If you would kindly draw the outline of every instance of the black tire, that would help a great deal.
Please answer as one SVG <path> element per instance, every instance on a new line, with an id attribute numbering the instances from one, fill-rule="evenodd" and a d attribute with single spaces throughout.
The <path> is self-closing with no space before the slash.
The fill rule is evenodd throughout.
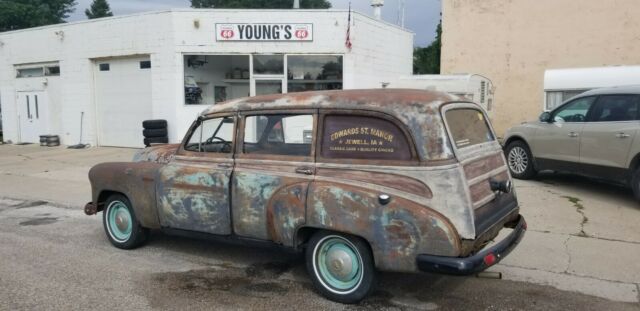
<path id="1" fill-rule="evenodd" d="M 105 208 L 103 212 L 103 225 L 107 236 L 110 242 L 116 247 L 122 249 L 133 249 L 138 247 L 145 243 L 149 236 L 149 230 L 141 226 L 136 217 L 130 202 L 124 195 L 118 194 L 114 194 L 109 197 L 105 203 Z M 109 224 L 114 222 L 109 220 L 110 213 L 118 213 L 111 210 L 115 208 L 121 209 L 126 208 L 129 213 L 129 222 L 131 226 L 130 233 L 125 239 L 119 233 L 118 235 L 120 229 L 114 228 Z"/>
<path id="2" fill-rule="evenodd" d="M 633 192 L 634 196 L 637 200 L 640 200 L 640 167 L 637 167 L 632 173 L 631 179 L 630 182 L 630 186 Z"/>
<path id="3" fill-rule="evenodd" d="M 144 129 L 158 129 L 167 128 L 167 121 L 165 120 L 144 120 L 142 124 Z"/>
<path id="4" fill-rule="evenodd" d="M 144 138 L 144 145 L 147 146 L 151 145 L 152 144 L 167 144 L 168 142 L 168 137 L 153 137 L 151 138 Z"/>
<path id="5" fill-rule="evenodd" d="M 168 133 L 167 129 L 165 128 L 162 128 L 158 129 L 144 129 L 143 131 L 143 135 L 145 138 L 166 137 L 167 137 Z"/>
<path id="6" fill-rule="evenodd" d="M 537 173 L 535 169 L 532 154 L 527 144 L 523 141 L 517 140 L 509 144 L 505 150 L 505 157 L 507 161 L 507 165 L 512 176 L 518 179 L 532 179 Z"/>
<path id="7" fill-rule="evenodd" d="M 306 265 L 308 273 L 316 290 L 325 297 L 333 301 L 341 303 L 350 304 L 358 303 L 365 298 L 374 290 L 376 277 L 376 272 L 371 251 L 367 243 L 362 239 L 351 235 L 335 233 L 326 231 L 319 231 L 314 234 L 307 245 L 306 252 Z M 320 267 L 321 264 L 318 259 L 325 256 L 322 250 L 325 245 L 334 241 L 338 241 L 349 248 L 358 259 L 360 268 L 352 278 L 356 283 L 352 286 L 345 289 L 341 289 L 333 286 L 324 277 Z M 328 270 L 326 273 L 333 275 Z M 352 259 L 355 257 L 348 257 Z"/>

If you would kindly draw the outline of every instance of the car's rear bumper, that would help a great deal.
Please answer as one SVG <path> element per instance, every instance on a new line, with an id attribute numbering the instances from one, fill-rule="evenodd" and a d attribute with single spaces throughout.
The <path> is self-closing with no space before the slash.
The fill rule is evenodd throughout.
<path id="1" fill-rule="evenodd" d="M 512 232 L 505 238 L 499 242 L 488 248 L 484 249 L 476 254 L 468 257 L 448 257 L 428 255 L 422 254 L 417 256 L 417 263 L 418 269 L 424 272 L 430 272 L 457 275 L 470 275 L 480 272 L 497 263 L 505 257 L 516 247 L 523 237 L 527 227 L 524 217 L 519 214 Z"/>

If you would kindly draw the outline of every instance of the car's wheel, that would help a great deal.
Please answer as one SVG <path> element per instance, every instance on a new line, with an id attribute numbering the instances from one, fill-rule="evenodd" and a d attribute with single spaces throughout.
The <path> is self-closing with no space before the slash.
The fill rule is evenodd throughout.
<path id="1" fill-rule="evenodd" d="M 105 207 L 103 214 L 103 224 L 108 238 L 114 246 L 123 249 L 133 249 L 143 244 L 147 240 L 149 233 L 148 229 L 142 227 L 139 223 L 129 201 L 125 196 L 118 194 L 113 194 L 106 200 Z"/>
<path id="2" fill-rule="evenodd" d="M 637 200 L 640 200 L 640 167 L 638 167 L 632 172 L 631 181 L 631 187 L 634 195 Z"/>
<path id="3" fill-rule="evenodd" d="M 370 249 L 362 239 L 348 235 L 322 231 L 314 234 L 308 244 L 306 251 L 306 264 L 308 272 L 316 289 L 324 296 L 336 302 L 351 304 L 356 303 L 367 297 L 374 287 L 376 273 Z"/>
<path id="4" fill-rule="evenodd" d="M 514 178 L 523 179 L 528 179 L 532 178 L 537 174 L 534 167 L 533 158 L 531 152 L 527 144 L 522 141 L 514 141 L 508 145 L 505 151 L 505 155 L 507 160 L 507 164 L 511 174 Z"/>

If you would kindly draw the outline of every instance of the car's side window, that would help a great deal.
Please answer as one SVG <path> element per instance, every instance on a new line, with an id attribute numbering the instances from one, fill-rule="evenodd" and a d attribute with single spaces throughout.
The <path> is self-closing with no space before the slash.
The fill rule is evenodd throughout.
<path id="1" fill-rule="evenodd" d="M 207 119 L 200 122 L 183 148 L 188 151 L 199 152 L 227 153 L 231 153 L 233 149 L 234 127 L 234 118 L 230 117 L 221 117 L 219 118 Z"/>
<path id="2" fill-rule="evenodd" d="M 327 115 L 324 119 L 323 133 L 321 147 L 321 153 L 324 158 L 363 159 L 386 160 L 411 160 L 412 156 L 410 144 L 404 133 L 393 123 L 387 120 L 379 118 L 367 116 L 347 115 Z"/>
<path id="3" fill-rule="evenodd" d="M 264 115 L 246 116 L 245 121 L 243 152 L 247 154 L 263 154 L 297 156 L 310 156 L 313 133 L 313 115 L 309 114 L 268 114 Z"/>
<path id="4" fill-rule="evenodd" d="M 640 96 L 634 95 L 605 95 L 599 97 L 595 105 L 589 121 L 598 122 L 604 122 L 625 121 L 638 120 L 638 108 L 640 100 Z"/>
<path id="5" fill-rule="evenodd" d="M 586 117 L 589 111 L 595 100 L 595 97 L 583 97 L 575 100 L 569 103 L 564 105 L 558 109 L 553 112 L 553 120 L 556 122 L 582 122 L 586 121 Z"/>

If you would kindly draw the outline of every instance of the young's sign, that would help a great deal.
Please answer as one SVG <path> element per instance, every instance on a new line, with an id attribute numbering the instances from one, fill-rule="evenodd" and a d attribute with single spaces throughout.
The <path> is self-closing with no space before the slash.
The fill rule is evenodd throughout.
<path id="1" fill-rule="evenodd" d="M 254 23 L 250 24 L 236 23 L 230 24 L 227 23 L 223 24 L 216 24 L 216 41 L 313 41 L 313 24 L 256 24 Z"/>

